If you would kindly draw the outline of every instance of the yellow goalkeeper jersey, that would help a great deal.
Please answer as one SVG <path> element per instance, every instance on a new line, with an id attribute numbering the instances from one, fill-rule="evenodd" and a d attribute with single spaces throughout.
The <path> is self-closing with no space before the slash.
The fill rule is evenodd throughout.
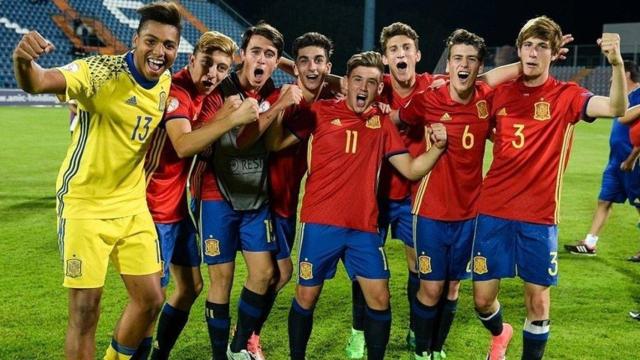
<path id="1" fill-rule="evenodd" d="M 65 218 L 88 219 L 108 219 L 134 215 L 148 210 L 145 195 L 145 180 L 143 165 L 149 139 L 161 120 L 171 82 L 170 71 L 165 72 L 157 82 L 146 80 L 134 67 L 132 52 L 121 56 L 95 56 L 75 61 L 59 69 L 66 80 L 66 95 L 68 99 L 76 99 L 78 103 L 78 124 L 73 133 L 72 140 L 57 177 L 56 192 L 58 216 Z"/>

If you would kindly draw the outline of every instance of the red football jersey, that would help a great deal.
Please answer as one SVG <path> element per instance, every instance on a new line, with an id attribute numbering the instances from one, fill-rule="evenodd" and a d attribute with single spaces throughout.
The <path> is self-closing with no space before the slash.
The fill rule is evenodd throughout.
<path id="1" fill-rule="evenodd" d="M 421 94 L 416 94 L 406 108 L 400 108 L 400 118 L 409 125 L 423 129 L 426 124 L 441 123 L 445 125 L 447 133 L 447 149 L 441 156 L 432 170 L 422 180 L 419 187 L 414 191 L 412 212 L 421 216 L 443 221 L 456 221 L 474 218 L 477 214 L 477 202 L 482 182 L 482 170 L 485 145 L 490 130 L 489 113 L 492 90 L 489 86 L 481 82 L 476 82 L 474 98 L 467 104 L 460 104 L 451 99 L 448 85 L 435 90 L 429 89 Z"/>
<path id="2" fill-rule="evenodd" d="M 635 120 L 630 126 L 630 130 L 629 135 L 631 144 L 635 147 L 639 147 L 640 145 L 640 120 Z"/>
<path id="3" fill-rule="evenodd" d="M 202 172 L 201 188 L 200 189 L 201 200 L 225 200 L 219 188 L 214 172 L 208 164 Z M 216 111 L 224 105 L 224 99 L 222 93 L 219 91 L 214 91 L 205 102 L 203 106 L 203 119 L 206 121 L 211 121 Z M 271 107 L 269 106 L 279 98 L 279 89 L 276 89 L 263 101 L 259 92 L 245 92 L 245 96 L 255 98 L 260 105 L 260 113 L 267 111 Z M 215 154 L 210 155 L 215 157 Z"/>
<path id="4" fill-rule="evenodd" d="M 186 213 L 186 197 L 185 187 L 191 159 L 180 159 L 174 149 L 163 125 L 172 119 L 183 118 L 191 121 L 193 128 L 201 109 L 204 95 L 199 94 L 186 67 L 173 75 L 168 101 L 162 124 L 154 134 L 145 159 L 145 171 L 147 178 L 147 203 L 155 223 L 172 223 L 182 220 Z"/>
<path id="5" fill-rule="evenodd" d="M 383 158 L 407 152 L 401 137 L 387 115 L 382 115 L 376 107 L 366 113 L 358 115 L 348 108 L 344 100 L 322 100 L 313 104 L 306 122 L 299 121 L 287 123 L 287 127 L 301 139 L 309 138 L 308 149 L 308 173 L 301 213 L 301 222 L 330 225 L 377 233 L 378 206 L 377 199 L 378 176 Z"/>
<path id="6" fill-rule="evenodd" d="M 385 161 L 381 170 L 380 183 L 380 199 L 403 200 L 410 195 L 412 182 L 407 179 L 403 176 L 392 166 Z M 385 74 L 383 79 L 384 83 L 384 88 L 379 100 L 390 105 L 391 109 L 399 109 L 407 104 L 415 94 L 422 92 L 430 86 L 433 80 L 433 76 L 428 73 L 416 74 L 416 82 L 413 90 L 409 95 L 402 97 L 393 90 L 392 83 L 392 76 L 389 74 Z M 424 127 L 412 127 L 400 126 L 399 131 L 405 145 L 413 157 L 417 156 L 425 151 L 424 131 Z"/>
<path id="7" fill-rule="evenodd" d="M 575 124 L 584 116 L 584 109 L 592 94 L 587 90 L 574 83 L 561 82 L 550 76 L 543 85 L 536 87 L 528 87 L 523 84 L 522 79 L 502 85 L 495 90 L 491 113 L 496 122 L 496 131 L 494 141 L 493 160 L 482 187 L 478 208 L 479 213 L 507 219 L 544 224 L 557 224 L 559 219 L 559 205 L 561 193 L 562 177 L 568 162 Z"/>

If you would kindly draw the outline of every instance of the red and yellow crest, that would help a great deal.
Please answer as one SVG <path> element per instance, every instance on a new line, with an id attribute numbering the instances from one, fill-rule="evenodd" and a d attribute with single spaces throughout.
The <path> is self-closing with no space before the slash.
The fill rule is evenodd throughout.
<path id="1" fill-rule="evenodd" d="M 482 119 L 486 119 L 489 115 L 488 108 L 486 100 L 481 100 L 476 103 L 478 118 Z"/>
<path id="2" fill-rule="evenodd" d="M 308 280 L 313 279 L 313 264 L 310 264 L 312 263 L 305 261 L 301 261 L 299 267 L 299 275 L 301 279 Z"/>
<path id="3" fill-rule="evenodd" d="M 473 259 L 473 269 L 474 273 L 480 275 L 484 274 L 488 272 L 487 261 L 486 257 L 480 256 L 475 256 Z"/>
<path id="4" fill-rule="evenodd" d="M 379 115 L 375 115 L 367 120 L 365 125 L 367 128 L 376 129 L 380 128 L 381 126 L 380 118 Z"/>
<path id="5" fill-rule="evenodd" d="M 422 255 L 418 257 L 419 268 L 419 272 L 423 274 L 427 274 L 432 272 L 431 262 L 431 258 L 430 257 L 425 255 Z"/>
<path id="6" fill-rule="evenodd" d="M 216 256 L 220 255 L 220 251 L 219 240 L 211 238 L 205 240 L 205 255 L 210 256 Z"/>
<path id="7" fill-rule="evenodd" d="M 543 101 L 539 101 L 541 102 L 536 102 L 534 105 L 534 118 L 535 120 L 544 121 L 548 120 L 551 118 L 551 114 L 550 103 Z"/>

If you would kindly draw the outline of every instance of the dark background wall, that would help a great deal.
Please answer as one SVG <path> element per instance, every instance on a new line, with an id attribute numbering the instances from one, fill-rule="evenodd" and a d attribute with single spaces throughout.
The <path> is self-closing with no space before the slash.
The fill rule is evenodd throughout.
<path id="1" fill-rule="evenodd" d="M 463 27 L 484 37 L 489 46 L 513 44 L 520 28 L 529 18 L 540 15 L 547 15 L 557 21 L 566 33 L 572 33 L 576 39 L 574 44 L 594 44 L 602 29 L 603 23 L 622 22 L 640 22 L 640 0 L 614 0 L 598 1 L 597 7 L 585 5 L 586 1 L 539 0 L 535 1 L 483 1 L 461 0 L 438 1 L 392 0 L 378 0 L 376 4 L 375 36 L 376 44 L 381 28 L 395 21 L 401 21 L 410 25 L 418 32 L 423 59 L 418 67 L 419 71 L 432 71 L 444 46 L 444 39 L 456 28 Z M 297 36 L 308 31 L 318 31 L 332 38 L 337 47 L 333 59 L 335 73 L 343 73 L 347 59 L 362 48 L 362 36 L 364 0 L 305 1 L 297 0 L 228 0 L 229 4 L 253 24 L 263 18 L 282 31 L 285 37 L 287 52 L 291 47 L 291 41 Z"/>

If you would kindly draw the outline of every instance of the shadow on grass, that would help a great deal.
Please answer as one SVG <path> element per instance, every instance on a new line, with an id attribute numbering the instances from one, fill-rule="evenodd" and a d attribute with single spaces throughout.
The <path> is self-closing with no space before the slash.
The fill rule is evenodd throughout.
<path id="1" fill-rule="evenodd" d="M 1 209 L 7 211 L 23 210 L 27 210 L 50 209 L 55 208 L 55 204 L 56 200 L 55 196 L 48 196 L 46 197 L 34 198 L 19 202 L 14 203 Z"/>

